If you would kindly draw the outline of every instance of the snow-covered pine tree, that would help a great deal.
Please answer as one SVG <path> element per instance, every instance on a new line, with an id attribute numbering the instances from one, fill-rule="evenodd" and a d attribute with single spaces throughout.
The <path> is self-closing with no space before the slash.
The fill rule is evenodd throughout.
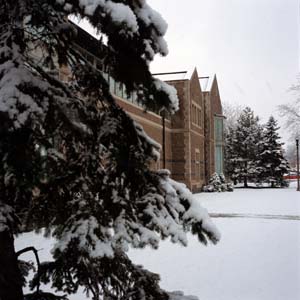
<path id="1" fill-rule="evenodd" d="M 226 131 L 225 138 L 225 153 L 224 157 L 225 167 L 225 173 L 227 177 L 231 179 L 234 183 L 235 184 L 237 183 L 237 179 L 238 175 L 237 171 L 238 163 L 238 157 L 236 151 L 236 131 L 233 127 L 228 127 Z"/>
<path id="2" fill-rule="evenodd" d="M 259 157 L 260 161 L 261 175 L 264 181 L 270 182 L 272 187 L 277 186 L 283 186 L 284 181 L 283 176 L 287 172 L 289 167 L 286 159 L 284 158 L 282 145 L 284 144 L 280 142 L 280 137 L 278 133 L 279 128 L 278 123 L 272 115 L 265 126 L 265 129 L 260 149 Z"/>
<path id="3" fill-rule="evenodd" d="M 254 169 L 252 173 L 252 177 L 251 180 L 258 186 L 262 184 L 263 180 L 263 167 L 260 160 L 260 154 L 262 150 L 263 145 L 264 131 L 264 125 L 263 125 L 258 122 L 256 126 L 256 130 L 254 132 L 255 143 L 256 147 L 254 149 L 254 156 L 253 163 Z"/>
<path id="4" fill-rule="evenodd" d="M 256 181 L 259 171 L 258 166 L 257 151 L 257 147 L 260 141 L 259 142 L 260 131 L 263 129 L 259 125 L 259 119 L 249 107 L 246 107 L 243 111 L 238 119 L 237 124 L 235 135 L 234 146 L 235 159 L 236 165 L 234 171 L 239 181 L 244 183 L 244 187 L 248 187 L 248 181 L 251 180 Z"/>
<path id="5" fill-rule="evenodd" d="M 117 80 L 125 84 L 128 92 L 137 91 L 140 101 L 148 108 L 155 106 L 163 107 L 170 112 L 177 110 L 178 104 L 175 90 L 152 77 L 149 71 L 149 64 L 156 54 L 167 54 L 167 47 L 164 38 L 167 26 L 159 14 L 149 7 L 145 0 L 1 0 L 0 9 L 0 228 L 0 300 L 23 300 L 22 279 L 14 246 L 14 236 L 22 230 L 43 228 L 57 240 L 53 250 L 53 261 L 42 263 L 31 286 L 38 288 L 27 299 L 57 299 L 51 294 L 43 293 L 39 288 L 39 281 L 50 282 L 54 288 L 67 294 L 76 293 L 80 286 L 95 299 L 168 299 L 169 295 L 158 286 L 159 276 L 133 264 L 125 253 L 128 247 L 158 246 L 160 238 L 170 237 L 172 241 L 186 245 L 187 241 L 185 233 L 190 230 L 204 243 L 218 241 L 219 235 L 207 213 L 197 206 L 190 192 L 182 185 L 171 180 L 167 172 L 154 172 L 149 169 L 150 162 L 158 157 L 159 146 L 146 136 L 144 132 L 116 103 L 101 72 L 89 63 L 74 46 L 76 32 L 68 20 L 69 15 L 74 14 L 81 18 L 86 18 L 94 28 L 107 37 L 107 48 L 99 42 L 99 54 L 103 59 L 106 70 Z M 59 65 L 67 65 L 72 71 L 72 82 L 68 85 L 60 81 L 55 74 Z"/>

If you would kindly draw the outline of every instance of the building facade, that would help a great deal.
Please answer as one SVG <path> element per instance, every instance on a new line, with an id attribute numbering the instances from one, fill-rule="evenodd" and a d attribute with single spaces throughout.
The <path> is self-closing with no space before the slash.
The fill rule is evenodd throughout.
<path id="1" fill-rule="evenodd" d="M 166 168 L 170 170 L 172 178 L 187 185 L 194 192 L 200 191 L 203 185 L 207 183 L 211 175 L 215 172 L 223 173 L 223 123 L 222 108 L 218 85 L 216 76 L 210 77 L 200 77 L 196 68 L 189 72 L 180 72 L 157 74 L 155 76 L 173 86 L 177 91 L 179 102 L 179 110 L 172 116 L 167 115 L 162 115 L 156 112 L 146 111 L 138 102 L 135 94 L 128 95 L 125 88 L 121 83 L 117 82 L 107 74 L 103 73 L 109 84 L 110 90 L 119 105 L 138 123 L 142 126 L 148 135 L 162 146 L 160 160 L 151 167 L 157 169 Z M 101 66 L 102 63 L 95 49 L 97 49 L 97 41 L 84 30 L 78 28 L 77 47 L 88 60 L 96 67 Z M 67 67 L 60 67 L 59 74 L 60 79 L 64 81 L 69 81 L 71 74 Z"/>

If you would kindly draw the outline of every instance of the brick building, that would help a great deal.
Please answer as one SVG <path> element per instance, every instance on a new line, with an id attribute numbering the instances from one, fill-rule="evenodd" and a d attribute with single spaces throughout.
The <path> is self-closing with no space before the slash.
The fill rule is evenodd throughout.
<path id="1" fill-rule="evenodd" d="M 216 76 L 199 77 L 197 69 L 195 68 L 190 72 L 186 71 L 180 72 L 157 74 L 156 76 L 165 81 L 176 88 L 179 99 L 179 111 L 170 118 L 171 128 L 171 143 L 171 154 L 172 160 L 168 167 L 171 170 L 173 179 L 183 182 L 193 191 L 199 191 L 203 185 L 207 183 L 209 179 L 214 172 L 223 173 L 223 158 L 224 146 L 222 105 Z M 152 137 L 151 130 L 146 132 Z M 161 140 L 157 139 L 158 143 Z"/>
<path id="2" fill-rule="evenodd" d="M 179 99 L 179 109 L 173 116 L 163 116 L 154 112 L 145 112 L 144 108 L 140 106 L 136 99 L 136 94 L 127 95 L 125 87 L 107 74 L 104 73 L 109 84 L 111 93 L 114 95 L 119 105 L 125 109 L 137 123 L 141 124 L 149 136 L 162 145 L 161 156 L 160 160 L 153 168 L 166 168 L 170 170 L 172 174 L 172 178 L 178 181 L 183 182 L 193 191 L 199 191 L 215 171 L 219 173 L 223 173 L 223 123 L 222 108 L 218 85 L 216 76 L 210 77 L 199 77 L 197 69 L 195 67 L 192 72 L 180 72 L 157 74 L 153 75 L 175 87 L 177 91 Z M 98 56 L 97 50 L 99 45 L 95 39 L 82 29 L 77 28 L 78 32 L 77 42 L 76 46 L 87 59 L 96 67 L 101 66 L 102 63 Z M 60 80 L 67 81 L 70 75 L 67 67 L 61 67 L 59 71 Z"/>

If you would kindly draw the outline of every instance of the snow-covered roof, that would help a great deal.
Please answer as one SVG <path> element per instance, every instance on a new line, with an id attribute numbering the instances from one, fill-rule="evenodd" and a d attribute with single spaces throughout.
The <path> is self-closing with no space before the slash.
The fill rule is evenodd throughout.
<path id="1" fill-rule="evenodd" d="M 192 67 L 186 70 L 183 70 L 171 72 L 159 73 L 153 73 L 153 76 L 163 81 L 167 81 L 184 80 L 190 80 L 195 69 L 195 67 Z"/>
<path id="2" fill-rule="evenodd" d="M 212 74 L 214 75 L 200 77 L 199 80 L 202 92 L 207 92 L 211 91 L 212 86 L 215 76 L 215 74 Z"/>

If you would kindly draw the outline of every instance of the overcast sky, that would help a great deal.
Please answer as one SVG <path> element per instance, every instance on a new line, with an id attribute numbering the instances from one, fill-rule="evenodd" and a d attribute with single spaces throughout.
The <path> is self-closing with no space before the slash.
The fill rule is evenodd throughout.
<path id="1" fill-rule="evenodd" d="M 156 58 L 151 67 L 153 72 L 185 70 L 192 66 L 196 66 L 201 77 L 215 72 L 218 79 L 222 100 L 249 106 L 265 120 L 272 114 L 276 115 L 277 105 L 288 102 L 295 97 L 287 90 L 295 82 L 299 71 L 299 0 L 187 0 L 183 1 L 175 0 L 147 0 L 151 6 L 161 13 L 169 25 L 166 37 L 169 47 L 169 56 L 162 58 Z"/>

